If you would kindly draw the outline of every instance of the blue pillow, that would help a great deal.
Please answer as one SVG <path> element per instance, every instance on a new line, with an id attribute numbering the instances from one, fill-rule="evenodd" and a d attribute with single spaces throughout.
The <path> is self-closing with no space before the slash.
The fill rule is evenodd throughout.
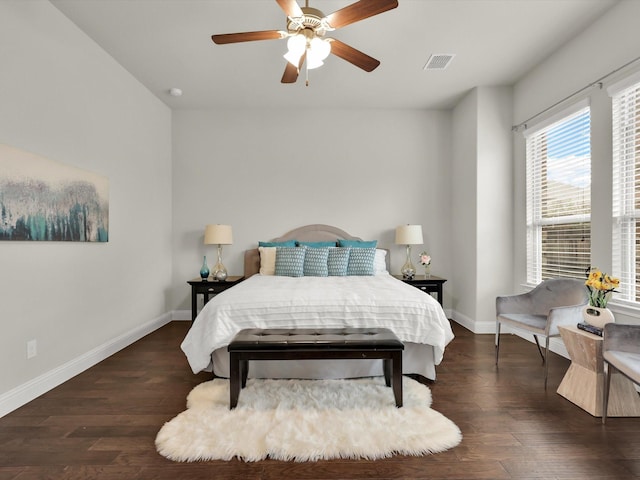
<path id="1" fill-rule="evenodd" d="M 282 242 L 274 241 L 259 241 L 259 247 L 296 247 L 296 241 L 294 240 L 290 240 L 288 241 L 280 241 Z"/>
<path id="2" fill-rule="evenodd" d="M 337 247 L 336 246 L 336 242 L 328 241 L 306 242 L 302 241 L 298 241 L 296 242 L 297 246 L 306 246 L 312 248 Z"/>
<path id="3" fill-rule="evenodd" d="M 347 271 L 350 253 L 350 248 L 332 247 L 334 248 L 329 248 L 327 264 L 328 266 L 328 276 L 347 276 Z"/>
<path id="4" fill-rule="evenodd" d="M 338 239 L 338 247 L 365 248 L 377 248 L 377 240 L 371 241 L 352 240 Z"/>
<path id="5" fill-rule="evenodd" d="M 324 277 L 328 276 L 328 260 L 329 250 L 328 246 L 323 248 L 306 248 L 304 260 L 304 276 L 317 276 Z"/>
<path id="6" fill-rule="evenodd" d="M 288 247 L 277 247 L 276 250 L 275 271 L 275 275 L 279 276 L 302 277 L 304 274 L 304 261 L 306 248 Z"/>
<path id="7" fill-rule="evenodd" d="M 352 248 L 350 251 L 347 271 L 347 275 L 352 276 L 369 276 L 374 275 L 375 271 L 374 268 L 375 252 L 376 248 Z"/>

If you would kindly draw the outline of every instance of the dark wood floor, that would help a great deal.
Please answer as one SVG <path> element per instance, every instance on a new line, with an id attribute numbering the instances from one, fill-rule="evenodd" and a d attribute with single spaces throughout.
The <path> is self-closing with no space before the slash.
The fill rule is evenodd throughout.
<path id="1" fill-rule="evenodd" d="M 567 360 L 555 355 L 552 359 L 548 392 L 543 389 L 543 369 L 535 346 L 515 336 L 503 336 L 500 369 L 494 367 L 493 336 L 475 335 L 454 324 L 456 339 L 450 344 L 438 372 L 438 381 L 430 386 L 434 397 L 433 407 L 454 421 L 463 432 L 463 442 L 453 450 L 426 457 L 396 457 L 375 461 L 336 460 L 313 463 L 290 463 L 270 460 L 253 463 L 237 462 L 174 463 L 157 454 L 154 447 L 155 435 L 162 425 L 184 409 L 186 395 L 196 384 L 209 379 L 209 375 L 192 375 L 179 346 L 190 324 L 186 322 L 173 322 L 25 406 L 0 419 L 0 479 L 226 479 L 493 479 L 640 479 L 640 418 L 611 418 L 606 426 L 554 392 L 569 364 Z"/>

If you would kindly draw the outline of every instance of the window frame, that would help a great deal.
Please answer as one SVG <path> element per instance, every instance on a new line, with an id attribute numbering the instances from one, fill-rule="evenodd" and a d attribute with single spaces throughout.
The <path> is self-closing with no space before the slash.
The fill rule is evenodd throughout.
<path id="1" fill-rule="evenodd" d="M 536 285 L 549 276 L 544 273 L 543 246 L 543 230 L 545 226 L 556 225 L 572 225 L 588 224 L 589 244 L 587 255 L 590 263 L 591 251 L 590 239 L 591 219 L 591 200 L 590 196 L 591 180 L 591 111 L 588 99 L 583 99 L 545 119 L 523 132 L 525 137 L 526 187 L 526 280 L 529 285 Z M 589 138 L 588 153 L 584 160 L 589 174 L 587 199 L 588 213 L 581 212 L 571 215 L 547 216 L 543 213 L 545 209 L 544 198 L 551 190 L 542 186 L 547 179 L 539 171 L 547 166 L 547 133 L 562 126 L 586 114 Z M 556 276 L 563 276 L 571 278 L 583 278 L 583 271 L 570 273 L 571 267 L 565 264 L 567 272 L 559 264 Z M 559 257 L 566 255 L 569 259 L 570 253 L 560 252 Z M 571 144 L 572 137 L 566 144 Z M 582 198 L 584 204 L 585 198 L 583 193 Z M 538 144 L 544 144 L 543 149 Z M 575 257 L 580 258 L 576 253 Z"/>
<path id="2" fill-rule="evenodd" d="M 617 290 L 616 300 L 636 307 L 640 306 L 640 269 L 638 265 L 638 243 L 640 239 L 640 181 L 636 173 L 640 168 L 640 71 L 606 88 L 611 99 L 612 129 L 612 270 L 620 280 L 620 286 Z"/>

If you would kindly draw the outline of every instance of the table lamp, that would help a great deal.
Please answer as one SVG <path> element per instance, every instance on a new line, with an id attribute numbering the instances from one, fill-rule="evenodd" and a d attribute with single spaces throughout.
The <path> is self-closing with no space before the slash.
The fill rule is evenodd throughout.
<path id="1" fill-rule="evenodd" d="M 402 267 L 401 272 L 404 279 L 411 279 L 416 275 L 416 270 L 411 260 L 411 245 L 422 244 L 423 242 L 422 225 L 408 225 L 397 226 L 395 242 L 397 244 L 406 245 L 406 259 L 405 263 Z"/>
<path id="2" fill-rule="evenodd" d="M 222 262 L 222 245 L 230 245 L 233 243 L 232 228 L 230 225 L 211 224 L 206 226 L 204 236 L 204 244 L 206 245 L 217 244 L 217 264 L 213 267 L 212 276 L 216 281 L 224 281 L 227 277 L 227 271 Z"/>

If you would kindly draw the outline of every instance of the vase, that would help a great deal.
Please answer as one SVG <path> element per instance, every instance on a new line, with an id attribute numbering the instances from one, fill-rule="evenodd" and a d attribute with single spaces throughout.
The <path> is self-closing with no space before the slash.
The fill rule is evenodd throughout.
<path id="1" fill-rule="evenodd" d="M 603 328 L 605 324 L 613 322 L 615 321 L 612 311 L 605 307 L 597 307 L 589 305 L 583 306 L 583 318 L 586 323 L 595 327 L 599 328 Z"/>
<path id="2" fill-rule="evenodd" d="M 200 270 L 200 275 L 203 281 L 205 281 L 208 279 L 210 271 L 208 267 L 207 262 L 206 255 L 205 255 L 203 260 L 203 264 Z"/>
<path id="3" fill-rule="evenodd" d="M 430 268 L 430 263 L 429 265 L 425 265 L 424 268 L 425 278 L 429 278 L 431 277 Z"/>

